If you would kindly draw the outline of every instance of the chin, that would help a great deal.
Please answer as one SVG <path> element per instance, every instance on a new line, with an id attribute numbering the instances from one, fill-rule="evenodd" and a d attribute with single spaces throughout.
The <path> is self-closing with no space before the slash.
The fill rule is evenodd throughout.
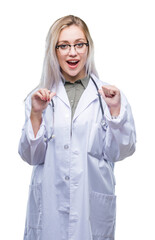
<path id="1" fill-rule="evenodd" d="M 84 78 L 86 73 L 85 72 L 83 69 L 81 70 L 69 70 L 65 72 L 64 70 L 62 73 L 63 74 L 65 79 L 67 80 L 68 79 L 69 80 L 70 79 L 74 81 L 78 80 L 79 79 Z"/>

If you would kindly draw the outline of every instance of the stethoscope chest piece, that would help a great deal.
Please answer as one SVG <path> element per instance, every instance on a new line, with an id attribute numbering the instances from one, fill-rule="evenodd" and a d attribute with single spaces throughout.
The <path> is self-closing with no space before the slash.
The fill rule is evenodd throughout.
<path id="1" fill-rule="evenodd" d="M 104 130 L 106 130 L 108 126 L 107 122 L 103 119 L 102 118 L 101 125 Z"/>
<path id="2" fill-rule="evenodd" d="M 44 137 L 44 141 L 47 142 L 47 143 L 55 138 L 55 135 L 54 134 L 52 135 L 48 138 L 49 137 Z"/>

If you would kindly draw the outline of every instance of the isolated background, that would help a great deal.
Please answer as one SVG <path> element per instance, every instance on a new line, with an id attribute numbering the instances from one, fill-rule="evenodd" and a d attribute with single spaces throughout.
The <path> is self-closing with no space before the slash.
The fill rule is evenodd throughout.
<path id="1" fill-rule="evenodd" d="M 0 176 L 0 239 L 11 240 L 22 240 L 24 228 L 28 189 L 32 167 L 21 160 L 18 154 L 18 144 L 24 122 L 24 99 L 29 92 L 37 85 L 40 79 L 44 54 L 45 39 L 49 28 L 56 19 L 65 15 L 72 14 L 79 16 L 86 22 L 89 28 L 95 44 L 95 55 L 96 65 L 101 79 L 115 85 L 123 91 L 131 104 L 135 120 L 137 132 L 137 151 L 133 156 L 123 161 L 116 164 L 115 171 L 116 178 L 117 212 L 116 240 L 120 240 L 155 239 L 154 225 L 155 207 L 155 158 L 154 154 L 155 116 L 154 84 L 155 78 L 155 10 L 154 1 L 134 0 L 101 0 L 89 1 L 79 0 L 75 1 L 67 0 L 52 1 L 46 0 L 13 0 L 15 1 L 7 0 L 0 3 L 0 100 L 0 140 L 1 138 Z"/>

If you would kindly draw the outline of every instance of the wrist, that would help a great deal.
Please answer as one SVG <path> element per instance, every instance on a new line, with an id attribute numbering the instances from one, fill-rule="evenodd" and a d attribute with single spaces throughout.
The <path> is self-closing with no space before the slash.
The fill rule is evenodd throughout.
<path id="1" fill-rule="evenodd" d="M 42 111 L 34 111 L 32 108 L 30 116 L 31 121 L 32 120 L 36 120 L 41 121 L 42 119 Z"/>
<path id="2" fill-rule="evenodd" d="M 111 107 L 110 109 L 110 113 L 112 117 L 113 118 L 117 118 L 119 116 L 120 112 L 120 107 L 113 107 L 115 108 Z"/>

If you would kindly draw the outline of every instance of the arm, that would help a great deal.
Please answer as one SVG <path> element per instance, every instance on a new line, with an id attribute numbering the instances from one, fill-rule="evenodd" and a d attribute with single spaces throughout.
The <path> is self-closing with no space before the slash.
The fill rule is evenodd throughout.
<path id="1" fill-rule="evenodd" d="M 133 154 L 135 150 L 136 140 L 136 134 L 134 122 L 131 110 L 131 108 L 123 94 L 121 94 L 121 104 L 120 113 L 117 117 L 116 119 L 112 119 L 108 108 L 106 109 L 105 114 L 107 120 L 108 126 L 106 134 L 106 136 L 104 154 L 105 159 L 106 159 L 113 162 L 122 160 L 129 156 Z"/>
<path id="2" fill-rule="evenodd" d="M 47 100 L 44 95 L 43 97 L 39 90 L 30 97 L 27 98 L 25 104 L 25 124 L 22 130 L 22 135 L 20 140 L 19 145 L 18 151 L 23 160 L 30 164 L 31 165 L 35 165 L 44 163 L 44 160 L 46 152 L 46 143 L 44 140 L 44 136 L 46 131 L 45 126 L 44 120 L 42 118 L 42 111 L 47 107 L 49 102 L 51 99 L 55 94 L 54 93 L 50 94 L 50 96 Z M 42 100 L 40 98 L 41 96 Z"/>
<path id="3" fill-rule="evenodd" d="M 135 150 L 136 139 L 136 135 L 134 122 L 131 110 L 131 108 L 125 97 L 116 87 L 112 86 L 104 86 L 100 92 L 107 105 L 106 109 L 105 110 L 105 115 L 108 125 L 106 133 L 105 144 L 104 150 L 103 151 L 104 157 L 105 159 L 113 162 L 122 160 L 127 157 L 133 154 Z M 113 116 L 115 117 L 113 120 Z"/>

